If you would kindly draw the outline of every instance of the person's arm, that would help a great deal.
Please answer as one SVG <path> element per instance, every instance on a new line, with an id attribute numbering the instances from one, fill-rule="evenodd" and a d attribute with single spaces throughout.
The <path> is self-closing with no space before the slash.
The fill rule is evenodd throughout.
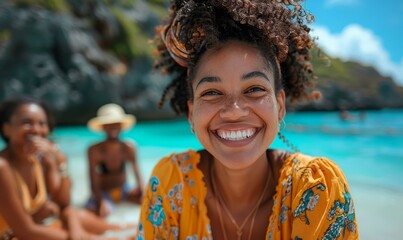
<path id="1" fill-rule="evenodd" d="M 100 213 L 102 205 L 102 193 L 100 184 L 100 180 L 98 174 L 96 173 L 96 169 L 98 162 L 99 156 L 99 152 L 96 146 L 98 145 L 92 145 L 88 150 L 89 169 L 90 181 L 92 196 L 95 199 L 97 207 L 96 211 L 98 215 L 104 215 Z"/>
<path id="2" fill-rule="evenodd" d="M 58 204 L 62 209 L 70 204 L 70 198 L 71 182 L 68 176 L 68 172 L 67 159 L 64 154 L 60 151 L 56 145 L 47 139 L 38 137 L 31 140 L 30 144 L 28 146 L 29 150 L 41 163 L 44 169 L 44 173 L 47 191 L 50 195 L 52 200 Z"/>
<path id="3" fill-rule="evenodd" d="M 59 203 L 58 204 L 62 209 L 70 205 L 71 201 L 71 180 L 68 171 L 68 164 L 67 159 L 62 153 L 58 158 L 58 172 L 60 179 L 60 183 L 59 188 L 52 196 L 55 202 Z"/>
<path id="4" fill-rule="evenodd" d="M 17 185 L 15 178 L 9 165 L 5 160 L 0 158 L 0 189 L 1 193 L 0 204 L 0 211 L 2 216 L 12 230 L 14 234 L 19 240 L 30 239 L 30 240 L 43 239 L 55 240 L 62 239 L 68 239 L 68 235 L 65 230 L 52 228 L 36 224 L 31 217 L 25 210 L 23 205 L 19 197 Z"/>
<path id="5" fill-rule="evenodd" d="M 144 193 L 144 184 L 142 179 L 137 161 L 137 155 L 135 146 L 129 143 L 125 143 L 127 149 L 129 161 L 132 163 L 133 172 L 137 183 L 138 189 L 142 195 L 143 191 Z"/>
<path id="6" fill-rule="evenodd" d="M 154 168 L 146 187 L 141 207 L 140 215 L 137 234 L 137 239 L 170 239 L 180 227 L 180 220 L 181 214 L 176 209 L 183 208 L 183 201 L 170 201 L 170 199 L 174 199 L 176 197 L 169 197 L 169 192 L 173 192 L 174 196 L 180 191 L 178 187 L 183 180 L 182 172 L 179 168 L 177 161 L 182 158 L 175 155 L 172 155 L 159 161 Z M 187 196 L 187 193 L 181 192 L 182 196 Z M 185 237 L 180 235 L 179 240 Z M 183 209 L 184 212 L 188 212 L 187 209 Z M 174 204 L 176 208 L 172 208 Z M 176 191 L 172 189 L 178 189 Z M 184 232 L 188 230 L 187 228 Z"/>
<path id="7" fill-rule="evenodd" d="M 70 178 L 68 174 L 68 164 L 66 156 L 62 153 L 60 151 L 55 145 L 51 153 L 53 157 L 53 162 L 52 164 L 57 166 L 52 166 L 45 171 L 45 176 L 47 188 L 52 200 L 58 204 L 62 209 L 70 205 L 71 194 L 71 182 Z"/>

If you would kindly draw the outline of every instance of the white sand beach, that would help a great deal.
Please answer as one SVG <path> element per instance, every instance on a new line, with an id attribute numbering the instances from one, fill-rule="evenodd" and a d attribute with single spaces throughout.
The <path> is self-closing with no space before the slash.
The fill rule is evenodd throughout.
<path id="1" fill-rule="evenodd" d="M 367 240 L 393 240 L 402 239 L 402 234 L 401 234 L 403 223 L 402 215 L 403 217 L 403 192 L 396 190 L 370 186 L 359 184 L 350 183 L 351 192 L 352 192 L 355 203 L 356 213 L 359 227 L 360 239 Z"/>

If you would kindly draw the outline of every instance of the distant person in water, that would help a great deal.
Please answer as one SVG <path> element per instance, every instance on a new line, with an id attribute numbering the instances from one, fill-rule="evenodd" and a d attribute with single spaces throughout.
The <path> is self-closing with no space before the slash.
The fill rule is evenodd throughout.
<path id="1" fill-rule="evenodd" d="M 89 167 L 92 195 L 88 201 L 87 208 L 93 211 L 100 216 L 104 217 L 110 214 L 115 203 L 125 201 L 140 204 L 142 199 L 143 185 L 137 162 L 136 149 L 133 144 L 120 140 L 120 131 L 130 129 L 135 124 L 136 118 L 132 115 L 126 114 L 120 105 L 111 103 L 103 106 L 97 111 L 97 116 L 88 122 L 88 127 L 92 130 L 98 132 L 105 132 L 106 139 L 89 147 L 88 151 Z M 127 161 L 132 164 L 133 171 L 137 184 L 136 188 L 130 188 L 127 182 L 126 172 L 125 167 Z"/>
<path id="2" fill-rule="evenodd" d="M 340 109 L 339 114 L 340 121 L 341 120 L 345 122 L 353 122 L 357 121 L 364 122 L 366 119 L 366 115 L 365 111 L 361 110 L 361 111 L 355 114 L 352 113 L 345 109 Z"/>
<path id="3" fill-rule="evenodd" d="M 69 176 L 67 159 L 55 144 L 48 139 L 54 125 L 49 110 L 42 102 L 29 98 L 22 97 L 8 100 L 0 104 L 0 134 L 6 146 L 0 152 L 0 239 L 93 239 L 107 230 L 116 230 L 121 228 L 108 223 L 89 211 L 76 209 L 70 206 L 71 181 Z"/>
<path id="4" fill-rule="evenodd" d="M 339 112 L 339 116 L 342 121 L 347 121 L 351 120 L 351 116 L 349 112 L 345 109 L 341 109 Z"/>

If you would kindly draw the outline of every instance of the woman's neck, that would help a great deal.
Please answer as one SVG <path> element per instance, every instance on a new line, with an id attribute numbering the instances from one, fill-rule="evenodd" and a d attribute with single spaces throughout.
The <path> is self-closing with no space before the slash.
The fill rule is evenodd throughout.
<path id="1" fill-rule="evenodd" d="M 116 143 L 120 141 L 120 139 L 115 137 L 107 137 L 105 141 L 105 142 L 112 143 Z"/>
<path id="2" fill-rule="evenodd" d="M 5 150 L 6 156 L 7 154 L 7 159 L 12 166 L 18 167 L 26 164 L 28 161 L 32 156 L 29 155 L 24 152 L 23 147 L 20 146 L 8 145 Z"/>
<path id="3" fill-rule="evenodd" d="M 212 161 L 213 166 L 212 177 L 214 178 L 217 185 L 217 191 L 219 191 L 229 209 L 233 209 L 245 207 L 247 208 L 252 204 L 256 203 L 259 197 L 263 191 L 266 184 L 270 179 L 269 174 L 272 174 L 272 170 L 268 168 L 270 166 L 267 159 L 266 154 L 264 154 L 252 165 L 246 169 L 238 170 L 228 169 L 217 160 Z M 274 186 L 271 183 L 270 186 Z"/>

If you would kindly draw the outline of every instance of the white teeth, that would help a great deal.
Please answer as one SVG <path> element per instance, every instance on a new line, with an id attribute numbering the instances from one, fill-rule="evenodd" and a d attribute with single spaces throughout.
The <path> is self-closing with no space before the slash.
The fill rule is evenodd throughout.
<path id="1" fill-rule="evenodd" d="M 245 139 L 250 137 L 254 134 L 256 130 L 254 129 L 249 129 L 245 130 L 229 131 L 220 130 L 217 130 L 217 135 L 226 140 L 235 141 L 237 141 Z"/>

